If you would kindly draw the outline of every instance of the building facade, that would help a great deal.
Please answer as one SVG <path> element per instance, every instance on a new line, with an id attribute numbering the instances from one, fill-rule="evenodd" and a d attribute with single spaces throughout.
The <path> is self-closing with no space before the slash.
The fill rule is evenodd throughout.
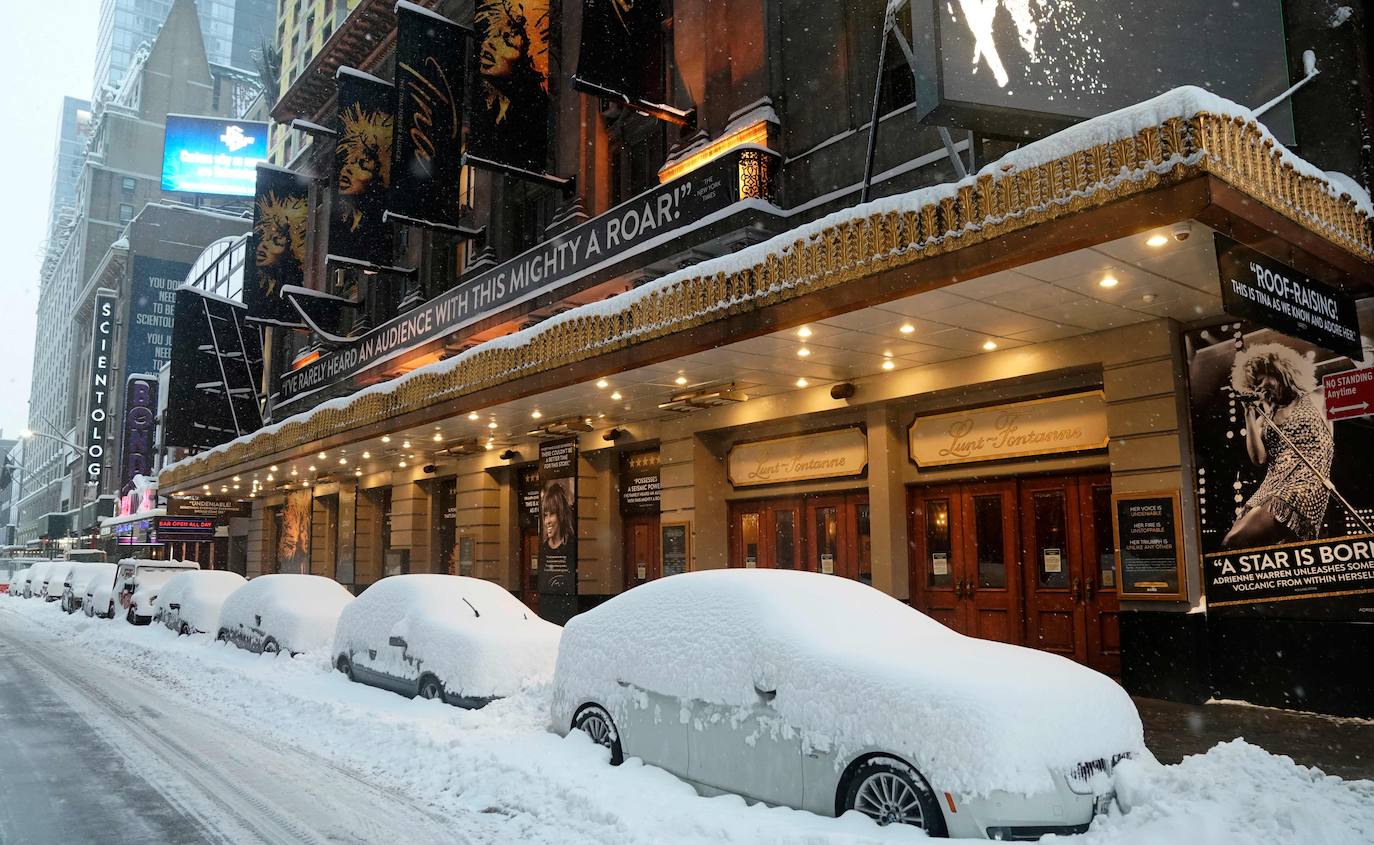
<path id="1" fill-rule="evenodd" d="M 168 113 L 232 116 L 241 80 L 213 75 L 201 42 L 195 4 L 188 0 L 176 0 L 151 50 L 140 58 L 116 97 L 98 103 L 76 185 L 71 220 L 41 278 L 30 399 L 30 429 L 59 439 L 37 438 L 25 450 L 25 486 L 19 509 L 19 542 L 62 536 L 82 528 L 69 515 L 109 494 L 83 472 L 77 451 L 60 440 L 87 449 L 88 434 L 77 422 L 87 398 L 81 389 L 84 363 L 78 351 L 91 340 L 81 335 L 91 324 L 97 274 L 129 249 L 125 231 L 147 203 L 182 200 L 161 190 L 164 126 Z M 197 253 L 210 240 L 186 240 Z M 179 234 L 170 230 L 165 236 L 175 244 Z M 83 525 L 94 526 L 93 509 Z"/>
<path id="2" fill-rule="evenodd" d="M 681 127 L 574 89 L 568 78 L 589 47 L 579 4 L 564 5 L 549 28 L 549 178 L 533 180 L 468 169 L 462 199 L 480 242 L 413 228 L 397 234 L 392 265 L 416 270 L 404 278 L 340 266 L 327 240 L 333 143 L 318 140 L 282 160 L 312 177 L 305 277 L 317 290 L 363 303 L 329 337 L 272 329 L 265 404 L 274 427 L 172 465 L 161 475 L 163 493 L 251 498 L 247 572 L 310 571 L 360 589 L 391 573 L 448 572 L 496 580 L 558 622 L 647 580 L 707 568 L 794 568 L 862 580 L 965 633 L 1058 652 L 1121 679 L 1131 692 L 1198 701 L 1214 696 L 1342 713 L 1374 712 L 1374 687 L 1346 670 L 1371 650 L 1370 585 L 1297 593 L 1293 602 L 1235 599 L 1241 562 L 1227 556 L 1255 526 L 1249 505 L 1269 475 L 1241 462 L 1253 415 L 1248 349 L 1334 378 L 1369 366 L 1371 240 L 1364 94 L 1369 76 L 1358 58 L 1366 21 L 1321 30 L 1319 9 L 1293 4 L 1229 24 L 1268 50 L 1221 99 L 1192 88 L 1158 92 L 1205 77 L 1205 68 L 1145 83 L 1124 103 L 1075 94 L 1086 113 L 1002 108 L 947 65 L 938 85 L 891 50 L 879 72 L 885 3 L 675 2 L 655 26 L 668 105 L 696 111 Z M 275 104 L 273 118 L 331 124 L 338 67 L 395 78 L 392 4 L 363 0 Z M 1266 323 L 1233 299 L 1237 265 L 1307 278 L 1339 304 L 1344 342 Z M 1294 516 L 1269 535 L 1299 541 L 1360 535 L 1374 492 L 1329 457 L 1322 472 L 1351 504 Z M 1371 443 L 1367 419 L 1334 429 L 1336 450 L 1362 456 Z M 880 115 L 870 203 L 861 205 L 872 114 Z M 428 3 L 462 23 L 473 21 L 472 4 Z M 923 47 L 935 36 L 918 19 L 897 21 Z M 1313 50 L 1321 75 L 1306 75 L 1303 50 Z M 1151 50 L 1183 47 L 1133 34 Z"/>
<path id="3" fill-rule="evenodd" d="M 168 15 L 174 0 L 102 0 L 97 35 L 97 56 L 93 90 L 97 95 L 104 90 L 118 88 L 133 64 L 141 46 L 153 44 Z M 255 55 L 272 42 L 274 0 L 197 0 L 196 6 L 206 57 L 212 64 L 253 71 L 258 67 Z"/>
<path id="4" fill-rule="evenodd" d="M 71 224 L 77 186 L 91 123 L 91 107 L 88 101 L 68 96 L 64 97 L 60 124 L 55 152 L 49 210 L 49 229 L 48 240 L 50 248 L 55 246 L 61 241 L 61 233 Z"/>
<path id="5" fill-rule="evenodd" d="M 281 59 L 280 88 L 274 93 L 273 100 L 296 83 L 315 57 L 361 0 L 298 0 L 279 4 L 276 19 L 275 43 Z M 270 155 L 273 163 L 284 165 L 305 147 L 305 136 L 288 125 L 273 125 L 272 130 Z"/>

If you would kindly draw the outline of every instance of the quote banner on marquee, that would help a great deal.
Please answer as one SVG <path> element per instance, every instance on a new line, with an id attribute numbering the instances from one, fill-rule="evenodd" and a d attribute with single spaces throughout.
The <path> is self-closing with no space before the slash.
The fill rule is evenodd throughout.
<path id="1" fill-rule="evenodd" d="M 337 72 L 337 131 L 332 208 L 329 237 L 329 255 L 358 260 L 381 266 L 390 266 L 393 252 L 391 227 L 384 218 L 391 183 L 392 163 L 394 86 L 389 82 L 349 67 L 340 67 Z"/>
<path id="2" fill-rule="evenodd" d="M 299 316 L 281 293 L 283 286 L 304 286 L 305 245 L 308 222 L 308 183 L 289 170 L 259 163 L 257 168 L 253 226 L 249 241 L 249 257 L 244 284 L 244 302 L 248 309 L 248 319 L 263 323 L 293 327 L 303 326 Z"/>
<path id="3" fill-rule="evenodd" d="M 550 52 L 550 27 L 549 0 L 477 0 L 474 15 L 477 62 L 477 72 L 469 115 L 468 158 L 475 165 L 536 178 L 543 176 L 549 162 L 548 130 L 551 107 L 549 66 Z"/>
<path id="4" fill-rule="evenodd" d="M 663 58 L 663 14 L 658 0 L 584 0 L 580 46 L 577 66 L 571 80 L 575 88 L 590 95 L 619 101 L 635 110 L 678 125 L 694 124 L 696 114 L 666 105 Z"/>
<path id="5" fill-rule="evenodd" d="M 407 224 L 460 231 L 462 155 L 461 157 L 462 107 L 469 29 L 426 9 L 404 1 L 397 4 L 398 27 L 391 184 L 386 216 Z"/>

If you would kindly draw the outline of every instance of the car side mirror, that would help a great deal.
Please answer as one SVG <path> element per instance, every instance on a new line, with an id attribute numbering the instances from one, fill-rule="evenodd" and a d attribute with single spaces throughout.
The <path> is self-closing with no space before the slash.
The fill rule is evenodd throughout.
<path id="1" fill-rule="evenodd" d="M 406 648 L 409 647 L 405 638 L 397 635 L 392 635 L 389 639 L 389 645 L 401 648 Z"/>

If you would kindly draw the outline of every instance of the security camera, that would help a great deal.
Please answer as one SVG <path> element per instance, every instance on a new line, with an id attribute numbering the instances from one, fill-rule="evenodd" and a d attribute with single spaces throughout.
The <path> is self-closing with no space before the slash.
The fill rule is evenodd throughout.
<path id="1" fill-rule="evenodd" d="M 1190 223 L 1181 223 L 1175 225 L 1170 232 L 1175 241 L 1182 242 L 1188 240 L 1192 232 Z"/>

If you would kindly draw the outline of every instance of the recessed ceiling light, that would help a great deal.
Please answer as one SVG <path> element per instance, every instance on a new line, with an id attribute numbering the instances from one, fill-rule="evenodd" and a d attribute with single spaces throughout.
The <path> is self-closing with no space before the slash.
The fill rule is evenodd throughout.
<path id="1" fill-rule="evenodd" d="M 993 340 L 989 339 L 982 344 L 982 348 L 986 351 L 992 351 L 998 349 L 998 344 Z"/>
<path id="2" fill-rule="evenodd" d="M 407 449 L 411 448 L 411 442 L 407 439 L 402 442 L 402 448 Z"/>
<path id="3" fill-rule="evenodd" d="M 915 328 L 912 324 L 908 323 L 903 323 L 899 328 L 899 332 L 903 334 L 910 334 L 914 332 Z"/>
<path id="4" fill-rule="evenodd" d="M 293 477 L 298 475 L 298 471 L 296 467 L 292 467 L 291 469 L 291 473 L 290 473 Z"/>
<path id="5" fill-rule="evenodd" d="M 240 476 L 237 475 L 233 476 L 232 481 L 237 482 L 241 481 L 241 480 Z"/>
<path id="6" fill-rule="evenodd" d="M 324 460 L 326 457 L 326 452 L 321 451 L 317 456 L 320 460 Z"/>
<path id="7" fill-rule="evenodd" d="M 605 379 L 599 379 L 595 384 L 598 389 L 605 389 L 609 386 L 609 382 Z"/>
<path id="8" fill-rule="evenodd" d="M 687 384 L 687 380 L 685 376 L 680 375 L 675 378 L 675 384 L 681 386 Z"/>
<path id="9" fill-rule="evenodd" d="M 316 470 L 316 466 L 311 464 L 308 468 L 309 473 L 310 472 L 315 472 Z"/>
<path id="10" fill-rule="evenodd" d="M 488 423 L 488 428 L 493 430 L 498 427 L 498 423 L 494 420 L 493 420 Z"/>
<path id="11" fill-rule="evenodd" d="M 366 459 L 370 459 L 370 452 L 366 451 L 365 450 L 362 454 L 362 458 L 366 460 Z"/>
<path id="12" fill-rule="evenodd" d="M 1109 274 L 1103 277 L 1098 283 L 1100 287 L 1109 289 L 1115 287 L 1119 284 L 1119 280 L 1114 276 Z"/>
<path id="13" fill-rule="evenodd" d="M 389 435 L 385 435 L 381 437 L 381 443 L 390 443 L 391 439 Z"/>
<path id="14" fill-rule="evenodd" d="M 274 476 L 272 474 L 268 474 L 266 477 L 266 481 L 270 482 L 274 480 Z"/>
<path id="15" fill-rule="evenodd" d="M 356 476 L 361 476 L 362 474 L 362 470 L 360 469 L 355 469 L 354 474 Z"/>
<path id="16" fill-rule="evenodd" d="M 485 443 L 484 449 L 489 451 L 494 449 L 494 442 L 490 440 Z"/>
<path id="17" fill-rule="evenodd" d="M 269 467 L 269 472 L 275 473 L 279 470 L 277 465 L 273 465 Z"/>
<path id="18" fill-rule="evenodd" d="M 1151 247 L 1157 248 L 1165 245 L 1169 242 L 1169 238 L 1162 234 L 1154 234 L 1147 239 L 1146 244 Z"/>
<path id="19" fill-rule="evenodd" d="M 538 419 L 542 417 L 542 411 L 536 409 L 531 412 L 530 416 L 535 419 Z"/>
<path id="20" fill-rule="evenodd" d="M 892 370 L 895 366 L 895 362 L 891 359 L 883 360 L 882 369 L 887 370 Z"/>
<path id="21" fill-rule="evenodd" d="M 475 411 L 468 413 L 467 417 L 471 421 L 475 421 L 479 419 L 479 414 Z"/>
<path id="22" fill-rule="evenodd" d="M 622 395 L 618 390 L 612 393 L 610 398 L 614 401 L 619 401 L 622 399 Z"/>
<path id="23" fill-rule="evenodd" d="M 338 463 L 341 465 L 347 465 L 347 459 L 343 457 L 340 457 Z"/>
<path id="24" fill-rule="evenodd" d="M 1143 303 L 1149 304 L 1154 302 L 1157 298 L 1154 293 L 1144 293 L 1141 298 Z"/>
<path id="25" fill-rule="evenodd" d="M 803 346 L 797 350 L 797 356 L 802 358 L 808 357 L 811 353 L 809 348 Z"/>
<path id="26" fill-rule="evenodd" d="M 399 467 L 402 468 L 406 468 L 407 464 L 406 460 L 401 460 L 399 463 Z"/>
<path id="27" fill-rule="evenodd" d="M 236 490 L 240 489 L 240 485 L 238 484 L 234 484 L 232 488 Z"/>
<path id="28" fill-rule="evenodd" d="M 442 442 L 443 438 L 442 434 L 440 432 L 436 432 L 432 439 L 436 442 Z"/>
<path id="29" fill-rule="evenodd" d="M 802 326 L 797 330 L 797 335 L 802 338 L 807 338 L 811 337 L 813 333 L 809 326 Z"/>
<path id="30" fill-rule="evenodd" d="M 797 379 L 795 383 L 796 387 L 800 388 L 804 388 L 809 386 L 809 382 L 803 377 Z"/>

